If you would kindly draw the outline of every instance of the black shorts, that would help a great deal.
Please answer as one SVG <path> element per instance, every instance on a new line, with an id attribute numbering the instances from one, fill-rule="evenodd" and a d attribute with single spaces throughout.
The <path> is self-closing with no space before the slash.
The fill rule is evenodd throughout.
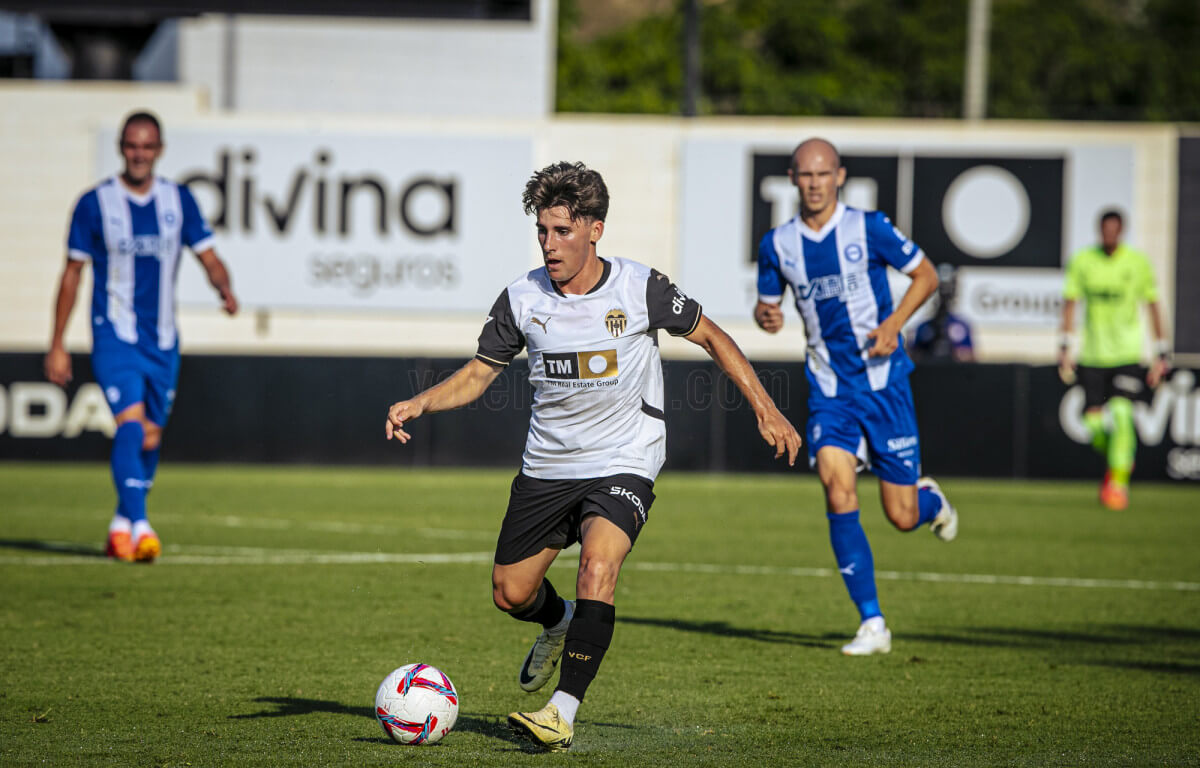
<path id="1" fill-rule="evenodd" d="M 1079 383 L 1083 387 L 1085 395 L 1085 410 L 1100 407 L 1113 397 L 1121 397 L 1136 401 L 1149 399 L 1150 390 L 1145 381 L 1147 370 L 1140 365 L 1131 364 L 1122 366 L 1108 367 L 1093 367 L 1080 365 L 1077 370 Z"/>
<path id="2" fill-rule="evenodd" d="M 508 507 L 499 534 L 494 562 L 499 565 L 510 565 L 537 554 L 546 548 L 562 549 L 580 540 L 580 526 L 586 515 L 597 514 L 615 524 L 628 535 L 632 545 L 647 520 L 649 509 L 655 498 L 652 481 L 634 474 L 619 474 L 601 478 L 548 480 L 533 478 L 520 473 L 513 479 Z"/>

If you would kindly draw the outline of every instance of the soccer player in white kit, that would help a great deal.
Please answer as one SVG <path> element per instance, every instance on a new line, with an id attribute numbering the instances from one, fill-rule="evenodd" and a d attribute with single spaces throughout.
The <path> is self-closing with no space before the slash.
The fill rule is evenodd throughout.
<path id="1" fill-rule="evenodd" d="M 521 665 L 519 684 L 526 692 L 542 688 L 563 658 L 559 684 L 547 704 L 536 712 L 513 712 L 507 720 L 516 731 L 544 749 L 561 752 L 572 745 L 576 711 L 610 644 L 615 622 L 614 593 L 620 568 L 649 517 L 655 478 L 665 459 L 664 389 L 656 332 L 661 329 L 700 345 L 734 382 L 753 407 L 762 439 L 793 464 L 801 444 L 800 435 L 775 406 L 737 345 L 663 274 L 631 260 L 598 257 L 597 244 L 604 232 L 609 196 L 601 175 L 580 163 L 559 162 L 532 175 L 522 199 L 526 213 L 535 215 L 544 265 L 519 277 L 501 292 L 483 326 L 475 358 L 443 382 L 389 408 L 386 436 L 408 442 L 407 423 L 424 414 L 458 408 L 475 400 L 522 349 L 527 349 L 534 400 L 521 471 L 515 478 L 499 536 L 492 576 L 494 604 L 517 619 L 543 625 L 543 630 Z M 575 602 L 561 598 L 544 574 L 561 550 L 575 542 L 581 543 Z"/>
<path id="2" fill-rule="evenodd" d="M 783 327 L 783 315 L 780 307 L 785 289 L 790 289 L 807 333 L 806 373 L 809 381 L 808 453 L 824 487 L 831 543 L 844 582 L 862 620 L 854 639 L 841 650 L 852 656 L 891 652 L 891 636 L 877 598 L 872 551 L 859 519 L 856 471 L 869 467 L 879 479 L 881 500 L 888 519 L 902 532 L 927 524 L 939 539 L 950 542 L 957 534 L 958 516 L 933 479 L 922 477 L 916 415 L 907 375 L 914 368 L 901 343 L 900 328 L 939 285 L 936 272 L 923 252 L 880 212 L 858 210 L 838 202 L 838 191 L 847 177 L 835 147 L 824 139 L 809 139 L 795 149 L 788 175 L 800 193 L 800 214 L 763 236 L 758 252 L 758 300 L 753 317 L 762 329 L 774 334 Z M 889 266 L 911 276 L 912 282 L 898 305 L 894 306 L 886 278 Z"/>

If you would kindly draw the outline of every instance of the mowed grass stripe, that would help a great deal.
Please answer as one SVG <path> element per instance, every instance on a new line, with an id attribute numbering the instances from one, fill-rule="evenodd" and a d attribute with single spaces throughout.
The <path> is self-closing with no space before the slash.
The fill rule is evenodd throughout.
<path id="1" fill-rule="evenodd" d="M 262 548 L 227 547 L 223 548 L 194 548 L 205 552 L 171 550 L 156 564 L 163 565 L 214 566 L 405 564 L 443 564 L 490 563 L 493 557 L 493 552 L 447 553 L 328 552 L 301 550 L 274 550 Z M 984 585 L 1193 592 L 1200 591 L 1200 582 L 1030 576 L 1024 575 L 939 573 L 882 570 L 875 573 L 878 580 Z M 779 577 L 830 578 L 837 574 L 830 568 L 697 563 L 676 563 L 629 561 L 623 569 L 636 571 Z M 108 564 L 109 560 L 90 554 L 65 554 L 45 557 L 0 556 L 0 564 L 43 567 Z M 68 552 L 73 545 L 67 542 L 43 542 L 46 549 Z M 577 560 L 567 557 L 554 563 L 555 568 L 577 568 Z"/>

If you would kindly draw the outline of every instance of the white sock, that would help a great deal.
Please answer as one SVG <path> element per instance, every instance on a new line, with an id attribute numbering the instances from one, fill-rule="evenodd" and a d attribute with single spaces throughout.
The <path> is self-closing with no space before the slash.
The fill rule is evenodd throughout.
<path id="1" fill-rule="evenodd" d="M 124 532 L 129 532 L 131 528 L 131 523 L 129 519 L 119 514 L 114 514 L 108 529 L 109 533 Z"/>
<path id="2" fill-rule="evenodd" d="M 573 616 L 574 606 L 573 601 L 564 600 L 565 609 L 562 619 L 552 627 L 546 630 L 551 634 L 558 634 L 565 633 Z"/>
<path id="3" fill-rule="evenodd" d="M 144 535 L 154 533 L 153 529 L 146 520 L 139 520 L 132 525 L 132 537 L 135 542 Z"/>
<path id="4" fill-rule="evenodd" d="M 559 691 L 555 691 L 552 696 L 549 703 L 554 704 L 559 711 L 560 715 L 568 724 L 573 726 L 573 722 L 580 704 L 580 700 L 569 694 Z"/>

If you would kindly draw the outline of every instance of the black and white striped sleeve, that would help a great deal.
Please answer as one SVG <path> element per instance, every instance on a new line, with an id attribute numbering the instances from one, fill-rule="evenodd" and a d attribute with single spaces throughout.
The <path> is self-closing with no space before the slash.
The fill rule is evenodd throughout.
<path id="1" fill-rule="evenodd" d="M 652 268 L 646 289 L 646 300 L 650 329 L 663 329 L 676 336 L 686 336 L 692 333 L 699 324 L 702 313 L 701 305 L 693 299 L 687 296 L 665 275 Z"/>
<path id="2" fill-rule="evenodd" d="M 495 367 L 506 367 L 511 361 L 525 347 L 525 337 L 519 328 L 512 312 L 507 288 L 501 292 L 491 309 L 478 338 L 476 358 Z"/>

